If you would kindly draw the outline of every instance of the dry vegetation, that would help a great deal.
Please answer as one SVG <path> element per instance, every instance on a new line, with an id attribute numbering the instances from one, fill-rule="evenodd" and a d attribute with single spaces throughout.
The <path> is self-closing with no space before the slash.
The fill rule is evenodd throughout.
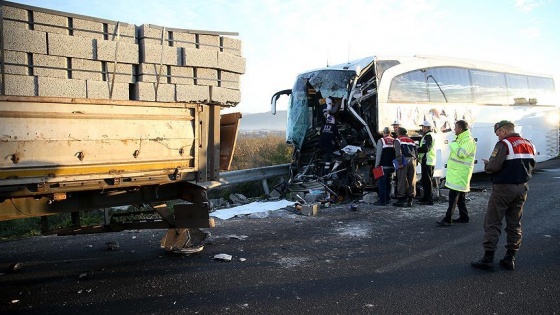
<path id="1" fill-rule="evenodd" d="M 289 163 L 291 160 L 292 148 L 285 143 L 285 136 L 281 134 L 269 134 L 265 136 L 247 135 L 241 134 L 238 138 L 233 160 L 231 170 L 239 170 L 274 165 Z"/>

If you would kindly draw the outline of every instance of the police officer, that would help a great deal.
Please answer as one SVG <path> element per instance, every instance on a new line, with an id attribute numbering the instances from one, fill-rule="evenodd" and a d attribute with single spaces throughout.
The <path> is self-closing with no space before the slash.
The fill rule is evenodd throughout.
<path id="1" fill-rule="evenodd" d="M 486 172 L 492 174 L 491 178 L 493 185 L 492 191 L 488 203 L 484 226 L 485 233 L 483 240 L 484 255 L 481 259 L 471 262 L 472 267 L 489 270 L 494 268 L 494 255 L 501 232 L 502 222 L 505 216 L 506 225 L 505 230 L 507 234 L 505 257 L 499 261 L 501 266 L 510 270 L 515 270 L 515 255 L 519 248 L 522 238 L 521 220 L 523 213 L 523 207 L 527 197 L 528 182 L 531 178 L 535 163 L 535 146 L 515 132 L 513 123 L 505 119 L 495 124 L 494 131 L 499 140 L 495 146 L 489 160 L 483 159 Z"/>
<path id="2" fill-rule="evenodd" d="M 398 201 L 392 204 L 393 206 L 402 207 L 412 207 L 412 200 L 415 195 L 416 171 L 418 153 L 414 140 L 408 137 L 406 128 L 400 127 L 398 129 L 398 136 L 394 143 L 397 166 L 396 174 L 397 172 L 397 193 Z"/>
<path id="3" fill-rule="evenodd" d="M 420 204 L 427 205 L 433 205 L 432 179 L 433 179 L 434 168 L 436 163 L 436 158 L 434 142 L 432 135 L 430 122 L 424 121 L 421 125 L 423 135 L 419 144 L 418 153 L 418 158 L 421 164 L 421 182 L 423 190 L 423 197 L 419 201 Z"/>
<path id="4" fill-rule="evenodd" d="M 373 204 L 383 206 L 389 203 L 390 199 L 390 186 L 392 175 L 394 171 L 393 162 L 392 162 L 395 158 L 394 139 L 390 135 L 390 131 L 388 127 L 385 127 L 382 132 L 382 137 L 378 140 L 376 148 L 376 158 L 375 167 L 382 166 L 383 168 L 384 175 L 378 178 L 378 202 Z"/>
<path id="5" fill-rule="evenodd" d="M 459 219 L 453 219 L 453 222 L 468 223 L 469 218 L 465 200 L 465 193 L 470 191 L 470 182 L 472 175 L 476 150 L 476 144 L 468 128 L 468 124 L 465 120 L 460 120 L 455 123 L 455 130 L 456 139 L 450 145 L 450 154 L 447 163 L 447 168 L 445 185 L 449 190 L 449 205 L 445 217 L 436 223 L 440 226 L 450 226 L 452 221 L 452 216 L 456 206 L 459 210 Z"/>
<path id="6" fill-rule="evenodd" d="M 333 157 L 333 152 L 335 151 L 337 144 L 337 140 L 341 139 L 341 136 L 339 132 L 336 124 L 335 119 L 332 115 L 328 115 L 326 121 L 321 130 L 319 141 L 319 148 L 324 152 L 323 160 L 325 164 L 324 169 L 326 175 L 330 170 L 331 160 Z"/>

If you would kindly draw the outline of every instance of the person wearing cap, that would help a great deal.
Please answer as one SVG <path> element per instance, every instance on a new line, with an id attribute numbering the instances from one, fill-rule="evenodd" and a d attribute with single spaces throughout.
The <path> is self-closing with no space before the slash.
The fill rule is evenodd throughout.
<path id="1" fill-rule="evenodd" d="M 489 270 L 494 268 L 494 256 L 501 232 L 502 222 L 505 216 L 506 225 L 505 230 L 507 234 L 506 245 L 506 254 L 499 262 L 502 267 L 511 270 L 515 270 L 515 255 L 519 249 L 522 238 L 521 220 L 523 213 L 523 208 L 527 197 L 528 185 L 536 162 L 535 158 L 536 150 L 532 143 L 515 132 L 513 122 L 502 120 L 494 125 L 494 131 L 499 140 L 496 144 L 488 160 L 483 159 L 485 172 L 491 174 L 491 180 L 493 184 L 492 192 L 489 198 L 484 224 L 484 231 L 483 246 L 485 253 L 481 259 L 471 262 L 472 267 Z"/>
<path id="2" fill-rule="evenodd" d="M 449 205 L 445 217 L 436 223 L 440 226 L 450 226 L 451 222 L 464 223 L 469 223 L 469 217 L 465 199 L 465 193 L 470 191 L 470 182 L 473 170 L 476 151 L 476 144 L 468 127 L 468 123 L 464 120 L 460 120 L 455 123 L 454 129 L 456 138 L 450 145 L 450 154 L 447 163 L 447 168 L 445 185 L 449 190 Z M 452 220 L 452 215 L 456 206 L 459 210 L 459 218 Z"/>
<path id="3" fill-rule="evenodd" d="M 393 132 L 391 132 L 391 136 L 395 139 L 397 139 L 398 135 L 398 130 L 400 126 L 401 125 L 399 120 L 395 120 L 391 125 L 393 128 Z"/>
<path id="4" fill-rule="evenodd" d="M 420 125 L 422 129 L 422 137 L 419 144 L 418 151 L 418 158 L 421 164 L 421 182 L 423 190 L 423 195 L 419 202 L 420 204 L 427 205 L 433 205 L 433 201 L 432 182 L 436 158 L 434 141 L 431 132 L 431 125 L 429 121 L 425 121 Z"/>
<path id="5" fill-rule="evenodd" d="M 334 152 L 337 145 L 337 140 L 341 139 L 341 136 L 339 132 L 336 124 L 335 119 L 332 115 L 328 115 L 325 123 L 321 129 L 318 146 L 324 152 L 323 160 L 325 164 L 324 168 L 326 173 L 330 170 L 330 166 L 332 157 Z"/>
<path id="6" fill-rule="evenodd" d="M 382 166 L 384 175 L 378 178 L 378 201 L 373 205 L 381 205 L 383 206 L 388 204 L 390 200 L 390 185 L 393 172 L 395 171 L 392 162 L 395 158 L 394 139 L 390 135 L 390 129 L 386 126 L 382 132 L 382 137 L 377 142 L 375 167 Z"/>
<path id="7" fill-rule="evenodd" d="M 406 128 L 400 127 L 398 129 L 398 137 L 395 139 L 394 144 L 397 168 L 396 172 L 397 174 L 397 192 L 396 196 L 399 200 L 393 204 L 393 206 L 402 207 L 412 207 L 412 200 L 415 195 L 416 171 L 418 153 L 414 140 L 408 137 Z"/>

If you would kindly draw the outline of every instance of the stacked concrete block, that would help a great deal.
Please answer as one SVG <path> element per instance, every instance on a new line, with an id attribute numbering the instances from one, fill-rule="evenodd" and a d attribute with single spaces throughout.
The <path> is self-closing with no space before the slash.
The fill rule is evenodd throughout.
<path id="1" fill-rule="evenodd" d="M 150 44 L 150 40 L 144 39 L 140 39 L 140 61 L 145 63 L 149 63 L 182 66 L 183 64 L 182 49 L 181 47 L 177 47 L 162 45 Z"/>
<path id="2" fill-rule="evenodd" d="M 17 28 L 17 24 L 5 23 L 3 29 L 4 49 L 7 50 L 35 53 L 43 54 L 47 54 L 47 38 L 45 32 L 30 30 L 22 28 Z M 26 26 L 27 24 L 22 23 L 21 26 Z"/>
<path id="3" fill-rule="evenodd" d="M 187 33 L 178 31 L 174 31 L 171 33 L 173 46 L 185 48 L 197 48 L 196 39 L 196 35 L 191 33 Z"/>
<path id="4" fill-rule="evenodd" d="M 4 60 L 5 64 L 4 73 L 6 74 L 23 75 L 29 75 L 28 58 L 28 54 L 24 52 L 4 50 Z"/>
<path id="5" fill-rule="evenodd" d="M 211 103 L 222 104 L 235 104 L 240 103 L 241 95 L 239 90 L 229 89 L 220 87 L 210 86 L 210 99 Z"/>
<path id="6" fill-rule="evenodd" d="M 72 20 L 73 30 L 73 35 L 81 37 L 92 38 L 99 40 L 118 41 L 123 43 L 136 44 L 136 29 L 134 25 L 120 22 L 105 22 L 90 20 L 79 18 L 75 18 Z"/>
<path id="7" fill-rule="evenodd" d="M 33 54 L 33 75 L 48 77 L 57 78 L 68 78 L 68 73 L 67 68 L 68 58 L 59 56 L 46 55 L 38 54 Z"/>
<path id="8" fill-rule="evenodd" d="M 195 75 L 196 83 L 197 85 L 216 86 L 218 86 L 218 70 L 214 69 L 201 68 L 197 68 L 196 71 L 196 77 Z"/>
<path id="9" fill-rule="evenodd" d="M 171 83 L 177 84 L 194 85 L 194 68 L 190 67 L 176 67 L 172 66 L 170 67 L 171 79 Z"/>
<path id="10" fill-rule="evenodd" d="M 33 96 L 37 94 L 37 86 L 36 77 L 32 76 L 28 76 L 16 75 L 5 74 L 4 78 L 5 78 L 5 95 L 26 96 Z"/>
<path id="11" fill-rule="evenodd" d="M 137 99 L 143 101 L 175 102 L 176 101 L 175 90 L 176 86 L 173 84 L 169 84 L 153 82 L 137 82 L 135 86 Z"/>
<path id="12" fill-rule="evenodd" d="M 189 85 L 176 85 L 176 100 L 180 102 L 195 102 L 208 103 L 210 102 L 209 87 L 205 86 Z"/>
<path id="13" fill-rule="evenodd" d="M 221 50 L 220 45 L 220 37 L 221 36 L 217 35 L 200 34 L 199 36 L 198 34 L 198 47 L 199 49 L 220 51 Z"/>
<path id="14" fill-rule="evenodd" d="M 108 41 L 103 40 L 103 41 L 98 40 L 96 47 L 96 60 L 109 61 L 116 61 L 120 63 L 137 64 L 139 63 L 139 46 L 136 44 L 124 42 Z"/>
<path id="15" fill-rule="evenodd" d="M 185 66 L 198 67 L 214 68 L 218 68 L 218 55 L 217 51 L 200 49 L 184 48 L 184 62 Z"/>
<path id="16" fill-rule="evenodd" d="M 129 83 L 107 81 L 87 80 L 86 83 L 86 97 L 93 99 L 103 99 L 124 100 L 128 100 L 130 92 L 129 91 Z"/>
<path id="17" fill-rule="evenodd" d="M 240 74 L 225 71 L 221 71 L 220 74 L 220 86 L 226 88 L 239 90 L 240 88 Z"/>
<path id="18" fill-rule="evenodd" d="M 2 7 L 3 13 L 3 17 L 6 23 L 9 20 L 27 21 L 29 19 L 28 14 L 28 10 L 27 10 L 20 8 L 9 6 L 4 6 Z"/>
<path id="19" fill-rule="evenodd" d="M 114 62 L 102 62 L 103 66 L 104 64 L 103 69 L 107 69 L 105 72 L 107 76 L 105 80 L 110 81 L 125 83 L 132 83 L 136 82 L 136 69 L 137 65 L 130 64 L 116 63 L 116 69 Z"/>
<path id="20" fill-rule="evenodd" d="M 75 58 L 71 58 L 71 65 L 72 73 L 71 75 L 72 79 L 87 80 L 93 80 L 102 81 L 103 78 L 102 73 L 102 62 L 100 61 L 91 60 Z"/>
<path id="21" fill-rule="evenodd" d="M 86 88 L 85 81 L 81 80 L 66 79 L 37 76 L 37 96 L 52 97 L 86 98 Z"/>
<path id="22" fill-rule="evenodd" d="M 233 55 L 226 53 L 220 52 L 217 59 L 218 67 L 220 69 L 241 74 L 245 73 L 245 58 L 239 56 Z"/>
<path id="23" fill-rule="evenodd" d="M 77 58 L 94 60 L 96 56 L 96 41 L 93 39 L 53 33 L 48 33 L 48 48 L 49 54 L 58 56 L 73 57 Z"/>
<path id="24" fill-rule="evenodd" d="M 42 12 L 37 11 L 33 11 L 33 15 L 32 19 L 34 23 L 33 29 L 38 31 L 42 31 L 47 32 L 51 34 L 61 34 L 65 35 L 69 34 L 68 24 L 69 20 L 69 17 Z"/>
<path id="25" fill-rule="evenodd" d="M 241 41 L 212 32 L 175 29 L 146 24 L 140 26 L 33 7 L 13 3 L 3 4 L 3 51 L 5 63 L 2 67 L 5 77 L 5 95 L 17 95 L 103 99 L 173 102 L 196 102 L 235 106 L 240 100 L 240 76 L 245 70 L 245 61 L 241 53 Z"/>
<path id="26" fill-rule="evenodd" d="M 222 51 L 226 53 L 238 56 L 242 55 L 241 50 L 242 52 L 242 44 L 241 40 L 224 36 L 224 37 L 221 38 L 222 42 Z"/>

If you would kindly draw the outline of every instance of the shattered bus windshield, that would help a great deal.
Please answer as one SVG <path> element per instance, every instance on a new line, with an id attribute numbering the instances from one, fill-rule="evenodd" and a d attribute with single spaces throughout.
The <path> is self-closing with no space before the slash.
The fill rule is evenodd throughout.
<path id="1" fill-rule="evenodd" d="M 287 142 L 301 149 L 302 144 L 308 129 L 315 125 L 312 112 L 314 108 L 319 106 L 320 100 L 329 96 L 339 98 L 347 97 L 349 83 L 356 74 L 355 70 L 318 70 L 299 75 L 292 90 L 292 94 L 288 108 L 287 132 L 286 136 Z"/>

